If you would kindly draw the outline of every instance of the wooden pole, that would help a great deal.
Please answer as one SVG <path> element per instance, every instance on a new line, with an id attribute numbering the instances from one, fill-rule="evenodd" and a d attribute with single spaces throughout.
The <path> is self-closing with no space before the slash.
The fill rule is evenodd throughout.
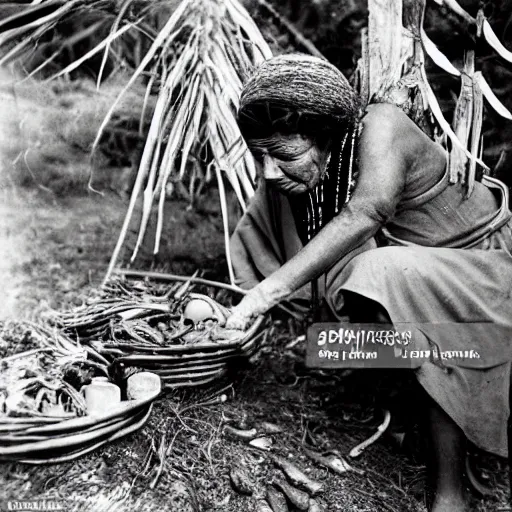
<path id="1" fill-rule="evenodd" d="M 369 16 L 368 23 L 369 91 L 370 102 L 384 98 L 389 90 L 400 80 L 402 73 L 401 55 L 402 51 L 402 21 L 403 9 L 402 0 L 369 0 L 368 5 Z"/>

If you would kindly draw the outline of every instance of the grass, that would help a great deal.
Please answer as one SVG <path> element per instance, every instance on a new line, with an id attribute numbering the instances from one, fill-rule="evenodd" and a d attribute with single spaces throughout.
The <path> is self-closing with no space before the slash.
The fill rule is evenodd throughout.
<path id="1" fill-rule="evenodd" d="M 109 107 L 121 88 L 122 77 L 118 76 L 105 83 L 101 91 L 96 91 L 93 81 L 85 79 L 70 82 L 63 79 L 48 84 L 30 79 L 12 86 L 12 78 L 5 70 L 0 76 L 0 106 L 5 114 L 0 121 L 0 184 L 33 187 L 37 187 L 59 197 L 74 194 L 83 194 L 87 189 L 90 178 L 98 190 L 119 191 L 122 187 L 123 171 L 113 165 L 107 165 L 109 155 L 104 153 L 108 143 L 107 137 L 96 153 L 92 155 L 92 147 L 100 126 Z M 143 99 L 136 87 L 124 100 L 120 106 L 118 115 L 137 120 L 141 118 Z"/>

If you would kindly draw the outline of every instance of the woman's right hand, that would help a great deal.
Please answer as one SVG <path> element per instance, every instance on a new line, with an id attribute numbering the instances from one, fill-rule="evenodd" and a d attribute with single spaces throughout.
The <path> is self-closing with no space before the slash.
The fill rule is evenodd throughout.
<path id="1" fill-rule="evenodd" d="M 267 312 L 272 306 L 270 303 L 261 292 L 260 288 L 257 286 L 249 291 L 244 297 L 239 304 L 232 309 L 230 314 L 226 321 L 225 328 L 230 329 L 246 330 L 253 320 L 257 317 Z"/>

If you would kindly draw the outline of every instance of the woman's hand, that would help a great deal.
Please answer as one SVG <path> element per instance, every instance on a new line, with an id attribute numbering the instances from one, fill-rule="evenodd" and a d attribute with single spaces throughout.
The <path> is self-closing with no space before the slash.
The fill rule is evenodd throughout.
<path id="1" fill-rule="evenodd" d="M 239 304 L 232 309 L 229 317 L 227 318 L 225 326 L 226 329 L 233 329 L 246 330 L 252 320 L 268 311 L 273 305 L 261 290 L 258 285 L 247 293 Z"/>

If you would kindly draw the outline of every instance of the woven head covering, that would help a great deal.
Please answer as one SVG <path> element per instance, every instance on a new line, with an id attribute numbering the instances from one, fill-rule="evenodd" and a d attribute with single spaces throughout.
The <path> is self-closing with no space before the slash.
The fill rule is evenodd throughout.
<path id="1" fill-rule="evenodd" d="M 328 62 L 319 58 L 301 54 L 290 54 L 273 57 L 261 64 L 247 82 L 242 91 L 238 116 L 238 121 L 243 135 L 247 138 L 266 137 L 276 131 L 292 133 L 314 134 L 348 124 L 355 120 L 359 112 L 360 102 L 357 95 L 341 72 L 334 66 Z"/>

